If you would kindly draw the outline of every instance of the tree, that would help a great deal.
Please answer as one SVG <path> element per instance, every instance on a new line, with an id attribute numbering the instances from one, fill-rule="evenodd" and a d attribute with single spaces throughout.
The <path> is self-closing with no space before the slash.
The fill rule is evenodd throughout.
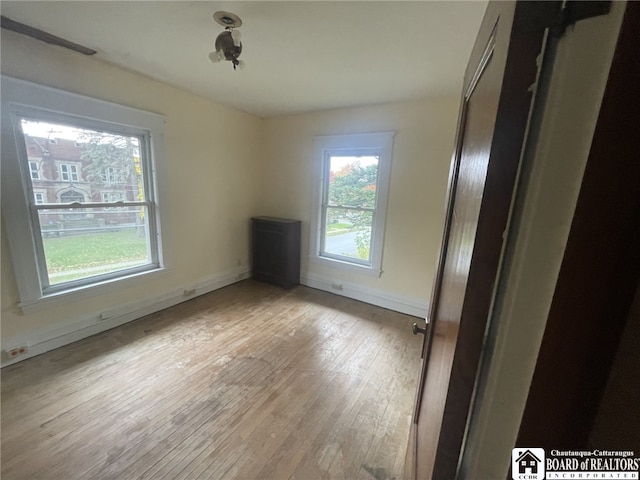
<path id="1" fill-rule="evenodd" d="M 79 136 L 77 142 L 81 144 L 82 151 L 81 158 L 89 163 L 85 166 L 85 179 L 92 183 L 137 185 L 134 158 L 138 153 L 139 148 L 137 138 L 90 130 L 84 130 Z"/>
<path id="2" fill-rule="evenodd" d="M 84 178 L 93 184 L 100 184 L 107 187 L 118 186 L 125 200 L 128 192 L 133 192 L 134 200 L 143 200 L 142 170 L 139 149 L 139 141 L 136 137 L 117 135 L 91 130 L 83 130 L 77 140 L 82 149 L 81 158 L 88 162 L 84 167 Z M 138 236 L 144 236 L 144 210 L 140 210 L 135 217 L 137 228 Z"/>
<path id="3" fill-rule="evenodd" d="M 377 175 L 377 164 L 373 164 L 364 167 L 357 161 L 344 167 L 330 178 L 329 191 L 329 204 L 347 207 L 374 208 L 375 204 Z"/>

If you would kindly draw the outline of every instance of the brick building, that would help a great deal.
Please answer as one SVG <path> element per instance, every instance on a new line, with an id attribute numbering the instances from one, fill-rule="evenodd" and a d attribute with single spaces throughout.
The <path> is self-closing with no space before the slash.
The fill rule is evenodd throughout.
<path id="1" fill-rule="evenodd" d="M 138 157 L 131 155 L 130 161 L 117 161 L 110 167 L 108 159 L 97 164 L 94 156 L 88 155 L 89 144 L 66 138 L 46 138 L 24 134 L 29 166 L 29 173 L 32 183 L 35 204 L 67 204 L 76 202 L 90 204 L 137 201 L 139 197 L 141 187 L 135 165 L 139 165 Z M 80 208 L 40 211 L 40 219 L 43 230 L 56 235 L 95 228 L 103 229 L 113 225 L 136 224 L 136 213 L 127 207 L 109 206 L 97 207 Z"/>

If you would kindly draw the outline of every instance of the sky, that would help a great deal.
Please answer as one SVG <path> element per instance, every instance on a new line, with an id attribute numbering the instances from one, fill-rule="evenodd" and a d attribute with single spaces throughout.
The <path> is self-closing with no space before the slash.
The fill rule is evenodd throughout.
<path id="1" fill-rule="evenodd" d="M 358 157 L 354 156 L 337 156 L 331 155 L 330 171 L 335 173 L 341 170 L 346 166 L 355 162 L 355 161 L 359 161 L 361 166 L 365 167 L 374 164 L 378 164 L 378 157 L 374 156 L 362 156 Z"/>
<path id="2" fill-rule="evenodd" d="M 82 130 L 77 128 L 47 122 L 22 119 L 21 122 L 23 133 L 34 137 L 66 139 L 71 140 L 77 140 L 78 137 Z"/>

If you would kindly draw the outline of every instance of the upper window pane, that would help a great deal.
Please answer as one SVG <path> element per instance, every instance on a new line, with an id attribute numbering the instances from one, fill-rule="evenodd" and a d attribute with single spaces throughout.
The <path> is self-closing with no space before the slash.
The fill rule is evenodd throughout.
<path id="1" fill-rule="evenodd" d="M 363 156 L 359 157 L 330 155 L 329 160 L 329 171 L 328 204 L 334 206 L 369 208 L 373 209 L 375 205 L 379 156 Z"/>
<path id="2" fill-rule="evenodd" d="M 128 202 L 145 200 L 143 176 L 143 165 L 140 159 L 140 138 L 90 129 L 71 126 L 59 123 L 23 118 L 21 124 L 29 161 L 30 176 L 34 187 L 47 189 L 49 203 L 63 203 L 76 202 L 97 203 L 105 201 L 102 192 L 107 188 L 121 200 Z M 38 174 L 34 176 L 34 165 L 39 166 Z"/>

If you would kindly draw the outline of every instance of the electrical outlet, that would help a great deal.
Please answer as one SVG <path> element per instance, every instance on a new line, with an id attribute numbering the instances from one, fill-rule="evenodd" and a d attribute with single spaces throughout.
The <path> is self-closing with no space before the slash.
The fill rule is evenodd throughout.
<path id="1" fill-rule="evenodd" d="M 343 285 L 341 284 L 336 283 L 332 283 L 332 288 L 336 290 L 342 291 L 343 289 Z"/>
<path id="2" fill-rule="evenodd" d="M 22 347 L 18 347 L 11 349 L 7 350 L 7 353 L 10 358 L 14 358 L 25 354 L 28 352 L 28 348 L 25 346 L 20 346 Z"/>
<path id="3" fill-rule="evenodd" d="M 190 289 L 184 289 L 183 294 L 185 297 L 193 295 L 196 293 L 196 289 L 194 288 Z"/>

